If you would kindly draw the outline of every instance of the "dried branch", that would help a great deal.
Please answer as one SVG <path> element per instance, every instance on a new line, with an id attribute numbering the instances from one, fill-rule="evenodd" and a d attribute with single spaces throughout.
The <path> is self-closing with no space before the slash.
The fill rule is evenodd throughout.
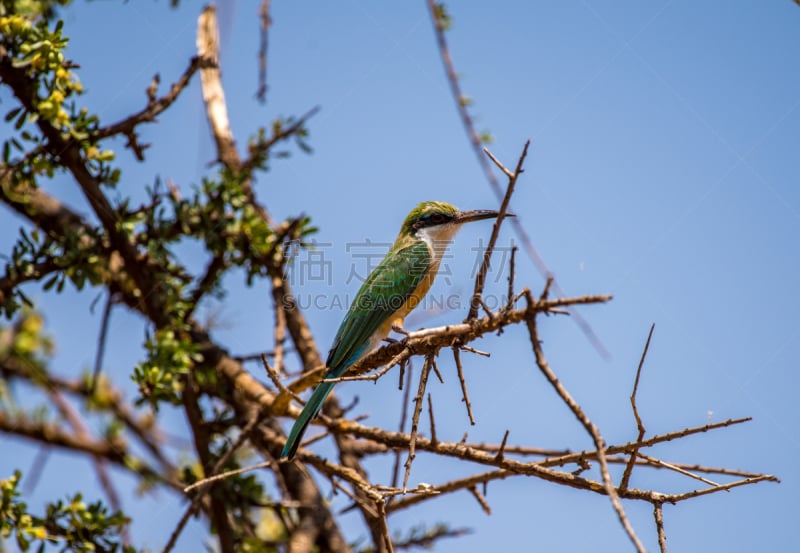
<path id="1" fill-rule="evenodd" d="M 407 364 L 406 381 L 403 395 L 400 420 L 398 430 L 400 433 L 404 433 L 408 412 L 408 407 L 410 396 L 411 384 L 413 369 L 410 359 Z M 399 449 L 394 452 L 394 459 L 391 482 L 391 487 L 397 487 L 399 478 L 400 460 L 402 453 Z M 402 369 L 406 364 L 401 364 L 401 380 L 402 378 Z M 402 387 L 402 379 L 401 382 L 401 389 Z"/>
<path id="2" fill-rule="evenodd" d="M 236 167 L 240 166 L 240 160 L 230 126 L 224 92 L 221 81 L 221 74 L 219 66 L 219 35 L 216 17 L 216 11 L 213 4 L 207 4 L 198 20 L 197 37 L 197 45 L 198 57 L 209 60 L 213 62 L 201 70 L 201 77 L 203 97 L 212 134 L 216 143 L 219 161 L 229 167 Z"/>
<path id="3" fill-rule="evenodd" d="M 536 359 L 537 366 L 553 387 L 564 402 L 572 411 L 593 439 L 596 449 L 602 477 L 605 490 L 623 527 L 637 550 L 642 553 L 645 549 L 631 525 L 620 502 L 618 493 L 612 482 L 606 458 L 606 444 L 599 430 L 569 393 L 549 367 L 542 351 L 534 317 L 532 316 L 526 321 L 530 335 L 530 339 Z M 528 305 L 533 305 L 536 301 L 529 292 L 527 296 Z"/>
<path id="4" fill-rule="evenodd" d="M 653 502 L 654 510 L 654 520 L 656 525 L 659 545 L 661 553 L 667 553 L 666 540 L 666 536 L 663 519 L 663 502 Z"/>
<path id="5" fill-rule="evenodd" d="M 514 303 L 513 299 L 515 296 L 514 289 L 515 267 L 515 259 L 518 248 L 515 244 L 511 249 L 509 265 L 508 285 L 507 298 L 507 303 L 504 309 L 507 311 L 513 309 Z"/>
<path id="6" fill-rule="evenodd" d="M 183 490 L 185 494 L 196 489 L 228 478 L 232 476 L 243 474 L 256 470 L 273 467 L 276 463 L 272 460 L 267 461 L 227 471 L 207 477 L 187 486 Z"/>
<path id="7" fill-rule="evenodd" d="M 425 360 L 420 376 L 418 391 L 414 399 L 415 405 L 414 411 L 412 417 L 412 422 L 408 456 L 405 465 L 405 471 L 403 481 L 403 490 L 406 490 L 411 469 L 412 464 L 415 457 L 415 453 L 419 420 L 422 409 L 422 404 L 429 374 L 433 363 L 433 355 L 428 355 Z"/>
<path id="8" fill-rule="evenodd" d="M 438 442 L 436 435 L 435 421 L 432 400 L 431 395 L 432 394 L 428 393 L 428 403 L 430 426 L 431 439 L 431 443 L 434 447 Z"/>
<path id="9" fill-rule="evenodd" d="M 637 409 L 636 398 L 641 372 L 647 353 L 654 330 L 655 324 L 652 324 L 637 369 L 634 385 L 630 400 L 633 413 L 637 426 L 638 431 L 637 442 L 640 442 L 644 436 L 646 431 Z M 623 490 L 628 487 L 629 481 L 635 462 L 638 451 L 636 448 L 630 454 L 630 458 L 622 477 L 619 487 Z"/>
<path id="10" fill-rule="evenodd" d="M 108 293 L 101 321 L 101 328 L 97 348 L 90 387 L 90 393 L 93 394 L 96 388 L 97 383 L 102 367 L 111 312 L 113 304 L 113 295 L 109 291 Z"/>
<path id="11" fill-rule="evenodd" d="M 56 447 L 104 459 L 138 476 L 159 481 L 173 489 L 180 490 L 180 485 L 168 475 L 163 475 L 157 470 L 152 468 L 144 461 L 135 457 L 128 449 L 125 443 L 120 440 L 82 438 L 71 432 L 62 429 L 53 423 L 44 423 L 32 421 L 22 415 L 12 416 L 0 409 L 0 432 L 11 434 L 41 443 L 50 447 Z"/>
<path id="12" fill-rule="evenodd" d="M 278 376 L 285 370 L 284 363 L 284 344 L 286 337 L 286 325 L 285 314 L 283 310 L 275 309 L 274 333 L 274 354 L 273 358 L 274 364 L 275 372 Z M 262 355 L 262 360 L 267 367 L 268 365 L 266 356 Z"/>
<path id="13" fill-rule="evenodd" d="M 454 345 L 452 348 L 454 359 L 456 365 L 458 377 L 462 392 L 462 400 L 465 404 L 470 423 L 473 427 L 476 423 L 473 415 L 463 371 L 460 354 L 460 346 Z"/>
<path id="14" fill-rule="evenodd" d="M 266 102 L 267 84 L 267 61 L 268 39 L 268 29 L 272 22 L 270 14 L 270 0 L 262 0 L 259 10 L 260 28 L 260 40 L 258 56 L 259 66 L 258 81 L 259 85 L 256 93 L 256 97 L 262 104 Z"/>
<path id="15" fill-rule="evenodd" d="M 183 404 L 192 433 L 195 450 L 206 474 L 213 470 L 212 466 L 213 459 L 210 448 L 211 440 L 210 431 L 204 419 L 199 403 L 199 389 L 191 372 L 187 376 L 183 394 Z M 234 553 L 235 547 L 233 525 L 228 512 L 221 498 L 212 495 L 210 499 L 211 509 L 211 517 L 218 534 L 220 550 L 224 553 Z M 165 553 L 168 553 L 169 549 L 165 547 Z M 173 542 L 172 537 L 169 542 Z"/>
<path id="16" fill-rule="evenodd" d="M 140 162 L 144 160 L 143 152 L 146 146 L 139 145 L 135 131 L 137 126 L 143 123 L 155 122 L 157 117 L 172 105 L 187 86 L 196 72 L 203 68 L 211 67 L 217 61 L 198 56 L 191 59 L 188 67 L 177 81 L 170 86 L 169 92 L 160 98 L 156 98 L 155 94 L 160 77 L 156 74 L 147 90 L 148 103 L 142 110 L 116 123 L 100 128 L 93 133 L 93 137 L 98 140 L 121 134 L 128 138 L 127 146 L 131 148 Z"/>
<path id="17" fill-rule="evenodd" d="M 124 263 L 126 272 L 131 278 L 139 290 L 139 301 L 142 305 L 142 309 L 152 321 L 163 324 L 167 322 L 161 294 L 145 264 L 140 262 L 139 254 L 127 234 L 119 223 L 119 216 L 102 191 L 98 179 L 90 170 L 82 154 L 80 144 L 62 135 L 61 131 L 44 118 L 39 118 L 35 123 L 45 139 L 45 149 L 52 156 L 59 159 L 62 166 L 69 171 L 78 184 L 109 238 L 110 246 L 116 250 Z M 9 58 L 3 55 L 0 59 L 0 79 L 11 89 L 18 100 L 27 111 L 36 112 L 35 99 L 39 97 L 34 82 L 28 79 L 25 69 L 14 67 Z M 21 211 L 35 222 L 46 218 L 28 208 Z M 63 234 L 66 227 L 53 227 L 52 232 L 57 237 Z M 65 223 L 75 227 L 76 221 L 73 217 Z M 66 211 L 59 206 L 52 205 L 62 213 Z M 11 199 L 11 206 L 19 202 Z M 91 237 L 95 233 L 85 233 Z"/>
<path id="18" fill-rule="evenodd" d="M 477 487 L 473 486 L 468 489 L 478 502 L 482 509 L 487 515 L 491 515 L 491 509 L 486 499 L 483 494 L 479 491 Z"/>
<path id="19" fill-rule="evenodd" d="M 663 461 L 659 459 L 636 452 L 636 454 L 653 466 L 659 466 L 700 481 L 711 486 L 720 486 L 720 484 L 703 477 L 674 464 Z"/>
<path id="20" fill-rule="evenodd" d="M 438 525 L 421 536 L 413 535 L 407 539 L 402 541 L 395 541 L 394 545 L 395 551 L 415 548 L 432 549 L 437 540 L 446 537 L 450 538 L 464 536 L 472 531 L 467 528 L 450 529 L 442 525 Z"/>
<path id="21" fill-rule="evenodd" d="M 541 300 L 529 307 L 509 311 L 495 312 L 492 317 L 486 317 L 466 323 L 454 324 L 411 332 L 407 338 L 402 341 L 387 345 L 369 354 L 351 367 L 347 375 L 354 376 L 366 373 L 386 363 L 405 350 L 416 355 L 423 355 L 436 349 L 462 344 L 460 349 L 465 349 L 464 345 L 483 335 L 495 332 L 508 325 L 522 323 L 530 313 L 553 312 L 558 307 L 581 304 L 604 303 L 613 298 L 609 295 L 573 297 Z"/>
<path id="22" fill-rule="evenodd" d="M 91 435 L 86 425 L 79 414 L 58 390 L 50 390 L 48 394 L 52 404 L 56 407 L 61 416 L 69 425 L 78 439 L 85 440 L 92 440 Z M 94 456 L 92 461 L 99 484 L 108 498 L 109 504 L 115 511 L 120 511 L 122 508 L 118 493 L 114 487 L 107 469 L 107 461 L 102 457 Z M 126 545 L 130 545 L 130 536 L 127 528 L 125 528 L 122 538 Z"/>
<path id="23" fill-rule="evenodd" d="M 160 464 L 160 473 L 172 479 L 177 472 L 176 467 L 167 459 L 160 445 L 159 429 L 149 417 L 137 418 L 132 412 L 130 407 L 124 400 L 120 391 L 111 387 L 106 382 L 100 391 L 92 391 L 85 380 L 67 380 L 48 373 L 37 371 L 28 363 L 20 362 L 12 357 L 0 359 L 0 374 L 5 378 L 19 378 L 24 379 L 35 385 L 39 385 L 46 390 L 60 391 L 79 396 L 86 402 L 92 402 L 93 409 L 110 411 L 114 418 L 122 423 L 148 450 Z"/>
<path id="24" fill-rule="evenodd" d="M 438 48 L 452 96 L 455 105 L 474 154 L 498 201 L 502 199 L 504 195 L 499 182 L 484 155 L 482 141 L 475 129 L 473 121 L 467 109 L 468 104 L 460 86 L 458 75 L 455 69 L 445 35 L 446 25 L 438 8 L 436 0 L 427 0 L 428 9 L 433 25 Z M 546 278 L 552 278 L 553 275 L 537 252 L 519 217 L 511 220 L 512 227 L 522 243 L 523 247 L 541 275 Z M 568 308 L 569 313 L 593 346 L 605 359 L 609 358 L 608 352 L 589 324 L 575 308 Z M 554 286 L 558 295 L 563 297 L 567 295 L 555 281 Z"/>
<path id="25" fill-rule="evenodd" d="M 516 182 L 519 176 L 523 171 L 523 166 L 531 140 L 527 140 L 525 144 L 522 152 L 519 158 L 515 171 L 512 173 L 506 168 L 485 148 L 484 151 L 507 176 L 509 180 L 506 191 L 500 206 L 499 213 L 494 223 L 490 239 L 483 257 L 482 263 L 476 278 L 469 312 L 465 321 L 475 319 L 477 315 L 478 306 L 480 302 L 487 272 L 489 268 L 492 253 L 499 234 L 500 228 L 506 215 L 511 195 L 513 194 Z"/>

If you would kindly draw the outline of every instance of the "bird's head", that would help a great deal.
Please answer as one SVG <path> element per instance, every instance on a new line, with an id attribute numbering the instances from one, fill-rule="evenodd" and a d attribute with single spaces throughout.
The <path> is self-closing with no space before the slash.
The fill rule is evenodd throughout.
<path id="1" fill-rule="evenodd" d="M 464 223 L 498 217 L 498 212 L 491 210 L 480 210 L 460 211 L 454 206 L 446 202 L 426 201 L 417 205 L 408 215 L 403 223 L 399 238 L 413 237 L 425 240 L 431 246 L 445 247 L 452 239 L 460 227 Z"/>

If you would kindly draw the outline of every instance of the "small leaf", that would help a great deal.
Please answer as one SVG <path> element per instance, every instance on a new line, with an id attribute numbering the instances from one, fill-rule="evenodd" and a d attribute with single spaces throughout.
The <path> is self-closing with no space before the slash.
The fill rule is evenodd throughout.
<path id="1" fill-rule="evenodd" d="M 16 117 L 23 108 L 24 107 L 20 106 L 11 110 L 6 114 L 5 119 L 6 122 L 10 122 L 12 119 Z"/>
<path id="2" fill-rule="evenodd" d="M 43 286 L 43 290 L 45 291 L 49 291 L 55 285 L 59 278 L 59 274 L 56 274 L 47 280 Z"/>

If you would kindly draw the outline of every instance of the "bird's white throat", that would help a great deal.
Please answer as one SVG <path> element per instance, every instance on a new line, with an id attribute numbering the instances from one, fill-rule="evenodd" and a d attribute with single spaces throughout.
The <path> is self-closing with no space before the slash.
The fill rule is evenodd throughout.
<path id="1" fill-rule="evenodd" d="M 417 237 L 425 241 L 428 245 L 434 256 L 434 261 L 438 263 L 441 259 L 449 245 L 460 228 L 460 225 L 449 223 L 438 225 L 419 229 L 416 233 Z"/>

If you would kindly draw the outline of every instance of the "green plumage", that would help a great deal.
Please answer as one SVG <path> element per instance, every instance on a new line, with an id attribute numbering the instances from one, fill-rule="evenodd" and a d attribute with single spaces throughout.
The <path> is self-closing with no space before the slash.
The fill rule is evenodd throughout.
<path id="1" fill-rule="evenodd" d="M 352 364 L 379 344 L 384 337 L 376 334 L 386 322 L 394 319 L 397 311 L 406 310 L 408 301 L 419 302 L 422 298 L 412 297 L 431 267 L 433 261 L 430 249 L 424 241 L 418 239 L 404 240 L 401 236 L 387 255 L 368 277 L 359 290 L 338 330 L 326 362 L 328 370 L 324 378 L 337 378 L 343 375 Z M 314 391 L 293 426 L 281 455 L 290 458 L 294 456 L 307 426 L 316 414 L 335 383 L 321 382 Z"/>
<path id="2" fill-rule="evenodd" d="M 386 320 L 405 305 L 429 270 L 432 260 L 429 248 L 423 241 L 417 240 L 408 245 L 393 248 L 363 283 L 338 330 L 326 362 L 330 372 L 335 372 L 343 366 L 350 366 L 364 353 L 363 349 L 372 336 Z"/>
<path id="3" fill-rule="evenodd" d="M 345 374 L 352 365 L 377 346 L 388 334 L 394 321 L 403 318 L 421 302 L 432 283 L 444 250 L 463 223 L 497 217 L 499 212 L 486 210 L 460 211 L 452 205 L 444 202 L 427 201 L 419 204 L 405 218 L 398 236 L 390 251 L 361 286 L 339 328 L 328 356 L 326 378 L 338 378 Z M 315 389 L 292 428 L 282 452 L 281 458 L 292 458 L 310 421 L 318 412 L 335 383 L 322 381 Z"/>

